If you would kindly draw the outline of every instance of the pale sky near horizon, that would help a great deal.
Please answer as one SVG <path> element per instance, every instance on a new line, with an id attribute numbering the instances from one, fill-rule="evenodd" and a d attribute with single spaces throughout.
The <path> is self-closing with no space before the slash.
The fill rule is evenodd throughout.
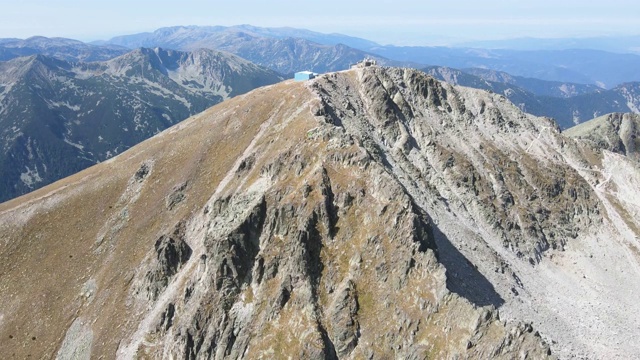
<path id="1" fill-rule="evenodd" d="M 463 1 L 400 0 L 356 1 L 333 0 L 296 2 L 275 0 L 268 1 L 238 0 L 221 2 L 200 0 L 167 1 L 163 0 L 113 0 L 109 1 L 77 0 L 38 0 L 12 1 L 0 0 L 0 38 L 26 38 L 34 35 L 67 37 L 86 41 L 108 39 L 114 36 L 154 30 L 161 27 L 180 25 L 227 25 L 249 24 L 257 26 L 274 27 L 288 26 L 328 33 L 335 32 L 366 38 L 383 44 L 412 45 L 426 45 L 446 41 L 501 39 L 520 37 L 537 37 L 541 38 L 640 35 L 640 0 L 547 0 L 527 1 L 505 0 Z"/>

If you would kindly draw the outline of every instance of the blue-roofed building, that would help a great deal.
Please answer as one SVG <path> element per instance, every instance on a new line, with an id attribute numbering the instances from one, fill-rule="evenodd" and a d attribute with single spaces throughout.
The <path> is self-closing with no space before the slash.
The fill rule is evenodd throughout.
<path id="1" fill-rule="evenodd" d="M 304 81 L 309 80 L 314 78 L 317 74 L 314 73 L 310 71 L 299 71 L 301 72 L 296 72 L 294 76 L 295 81 Z"/>

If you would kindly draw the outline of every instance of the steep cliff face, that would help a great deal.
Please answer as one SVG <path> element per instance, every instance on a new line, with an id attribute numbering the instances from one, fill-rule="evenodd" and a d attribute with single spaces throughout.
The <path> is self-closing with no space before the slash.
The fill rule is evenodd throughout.
<path id="1" fill-rule="evenodd" d="M 0 320 L 0 351 L 17 356 L 152 358 L 505 358 L 545 358 L 555 349 L 560 355 L 619 356 L 633 353 L 634 342 L 613 346 L 593 338 L 595 325 L 602 334 L 615 330 L 608 321 L 597 322 L 590 313 L 574 318 L 596 292 L 588 292 L 584 298 L 569 297 L 569 291 L 610 288 L 605 316 L 618 316 L 624 311 L 608 306 L 633 299 L 635 288 L 620 294 L 597 267 L 590 268 L 598 278 L 581 281 L 574 262 L 599 265 L 600 257 L 617 255 L 626 249 L 623 244 L 605 244 L 612 249 L 588 258 L 588 247 L 605 246 L 591 241 L 594 236 L 614 236 L 623 222 L 613 220 L 611 200 L 615 193 L 599 193 L 595 183 L 603 178 L 591 171 L 601 155 L 585 144 L 563 137 L 551 121 L 526 115 L 498 95 L 444 85 L 417 71 L 371 67 L 323 76 L 307 83 L 288 82 L 260 89 L 221 104 L 162 133 L 115 158 L 21 198 L 0 205 L 1 296 Z M 627 319 L 616 317 L 624 330 L 636 325 L 637 314 L 631 312 Z M 631 257 L 617 259 L 619 266 L 630 263 Z M 638 223 L 633 212 L 628 224 Z"/>

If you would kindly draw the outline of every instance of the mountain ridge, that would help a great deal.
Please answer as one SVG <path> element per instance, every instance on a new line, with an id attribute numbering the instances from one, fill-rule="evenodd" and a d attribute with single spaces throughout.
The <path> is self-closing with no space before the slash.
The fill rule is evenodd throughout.
<path id="1" fill-rule="evenodd" d="M 126 48 L 118 46 L 106 44 L 99 46 L 89 44 L 76 40 L 64 38 L 49 38 L 41 36 L 34 36 L 26 39 L 1 39 L 0 46 L 0 61 L 6 61 L 18 57 L 40 54 L 58 58 L 67 61 L 80 61 L 84 62 L 99 61 L 105 61 L 128 52 Z"/>
<path id="2" fill-rule="evenodd" d="M 230 54 L 211 50 L 188 53 L 158 49 L 139 49 L 106 62 L 81 63 L 69 62 L 42 55 L 14 59 L 0 64 L 0 114 L 3 120 L 0 130 L 3 146 L 0 162 L 3 172 L 0 201 L 19 195 L 106 159 L 172 125 L 225 99 L 282 79 L 279 75 Z"/>
<path id="3" fill-rule="evenodd" d="M 326 34 L 308 30 L 289 27 L 267 28 L 254 26 L 247 24 L 232 26 L 178 26 L 163 28 L 150 32 L 119 36 L 113 38 L 107 41 L 98 42 L 98 44 L 113 43 L 128 47 L 135 46 L 139 46 L 137 42 L 127 41 L 152 36 L 158 33 L 162 33 L 162 37 L 181 30 L 202 30 L 203 35 L 200 37 L 206 37 L 205 34 L 228 31 L 235 32 L 243 32 L 249 34 L 280 38 L 302 38 L 319 44 L 328 45 L 334 45 L 343 44 L 354 48 L 369 47 L 379 45 L 374 42 L 364 39 L 336 33 L 334 34 Z"/>
<path id="4" fill-rule="evenodd" d="M 610 90 L 601 89 L 596 87 L 570 83 L 552 82 L 516 77 L 504 73 L 480 69 L 471 69 L 459 70 L 451 68 L 434 66 L 421 69 L 438 79 L 453 84 L 491 91 L 503 95 L 525 112 L 540 116 L 553 117 L 564 130 L 605 114 L 616 112 L 625 112 L 640 113 L 640 99 L 638 90 L 639 82 L 624 83 Z"/>
<path id="5" fill-rule="evenodd" d="M 242 43 L 242 37 L 268 39 L 276 41 L 286 38 L 295 38 L 331 46 L 342 43 L 360 52 L 359 56 L 377 57 L 380 63 L 395 66 L 404 66 L 411 63 L 414 67 L 430 65 L 444 66 L 456 68 L 486 68 L 509 73 L 513 75 L 550 81 L 571 82 L 597 86 L 610 89 L 626 81 L 640 81 L 638 64 L 639 54 L 623 54 L 591 49 L 527 50 L 499 49 L 489 49 L 470 47 L 416 46 L 381 45 L 364 39 L 323 34 L 301 29 L 264 28 L 247 25 L 225 27 L 202 27 L 198 26 L 161 28 L 152 33 L 146 33 L 117 37 L 101 44 L 113 43 L 130 47 L 143 46 L 161 46 L 180 49 L 193 49 L 193 47 L 208 47 L 231 51 L 243 57 L 251 55 L 256 56 L 247 49 L 241 54 L 232 49 Z M 346 69 L 351 61 L 342 61 L 341 68 L 335 67 L 314 69 L 308 61 L 292 68 L 298 69 L 308 68 L 317 72 L 333 71 Z M 234 38 L 233 45 L 221 43 L 218 38 Z M 270 68 L 283 73 L 291 72 L 271 63 Z M 264 45 L 254 39 L 252 46 L 256 48 Z M 251 60 L 262 65 L 268 65 L 260 61 L 253 57 Z M 306 48 L 314 46 L 307 43 Z"/>
<path id="6" fill-rule="evenodd" d="M 595 147 L 623 155 L 640 162 L 640 139 L 640 115 L 636 114 L 622 113 L 612 113 L 578 125 L 563 132 L 568 136 L 593 142 Z"/>
<path id="7" fill-rule="evenodd" d="M 207 48 L 227 51 L 283 74 L 292 74 L 297 71 L 308 70 L 320 73 L 345 69 L 366 57 L 376 58 L 381 64 L 389 64 L 398 63 L 343 44 L 336 39 L 352 40 L 363 46 L 371 45 L 368 41 L 344 36 L 334 36 L 296 29 L 262 28 L 245 25 L 229 27 L 216 26 L 212 27 L 190 26 L 179 26 L 159 29 L 153 32 L 117 37 L 110 40 L 105 43 L 131 47 L 145 46 L 150 47 L 161 46 L 167 48 L 190 51 L 201 48 Z"/>
<path id="8" fill-rule="evenodd" d="M 106 222 L 90 222 L 80 237 L 63 236 L 73 252 L 50 252 L 39 262 L 44 270 L 63 260 L 71 265 L 55 275 L 69 280 L 64 291 L 50 289 L 54 301 L 35 304 L 48 326 L 61 323 L 65 330 L 56 335 L 35 327 L 28 315 L 20 325 L 8 318 L 0 328 L 3 338 L 13 334 L 13 343 L 2 342 L 19 356 L 43 352 L 60 356 L 114 354 L 121 359 L 133 356 L 265 356 L 273 352 L 312 357 L 332 358 L 374 354 L 453 356 L 464 354 L 510 358 L 521 350 L 545 357 L 548 349 L 526 324 L 503 325 L 492 309 L 479 309 L 446 289 L 444 268 L 437 262 L 426 217 L 381 166 L 370 160 L 344 133 L 311 114 L 320 101 L 301 83 L 290 82 L 265 88 L 235 98 L 150 139 L 115 158 L 27 196 L 34 201 L 45 194 L 47 205 L 28 216 L 20 198 L 0 205 L 0 213 L 3 234 L 9 235 L 1 252 L 9 255 L 29 245 L 12 240 L 42 220 L 40 246 L 48 246 L 54 223 L 42 217 L 86 202 L 91 209 L 73 210 L 82 219 L 107 210 Z M 389 303 L 405 330 L 377 321 L 379 312 L 385 309 L 378 296 L 397 298 Z M 397 224 L 386 234 L 375 227 L 351 227 L 372 219 L 381 216 Z M 95 262 L 101 265 L 78 279 L 71 269 Z M 8 307 L 23 315 L 21 302 L 0 304 L 3 315 Z M 0 289 L 17 299 L 14 286 L 3 278 Z M 69 304 L 63 314 L 49 312 L 61 302 Z M 37 291 L 39 282 L 28 282 L 21 292 Z M 21 256 L 23 265 L 36 259 L 34 251 Z M 374 205 L 365 213 L 356 212 L 362 202 Z M 386 334 L 384 342 L 398 346 L 381 346 L 376 334 Z M 431 284 L 427 290 L 412 286 L 414 282 Z M 383 285 L 385 281 L 408 285 L 398 288 Z M 443 327 L 460 339 L 447 340 Z M 31 347 L 12 347 L 27 340 L 32 342 Z M 111 256 L 125 246 L 129 249 L 119 257 Z M 429 319 L 416 315 L 424 311 L 433 314 Z M 343 176 L 345 168 L 355 171 L 355 175 Z M 26 224 L 16 235 L 14 225 Z M 164 262 L 165 255 L 178 261 Z M 163 151 L 169 143 L 174 151 Z M 382 250 L 393 245 L 397 251 Z M 46 285 L 57 283 L 47 277 Z M 469 320 L 457 322 L 457 315 Z M 349 244 L 356 239 L 358 247 Z"/>

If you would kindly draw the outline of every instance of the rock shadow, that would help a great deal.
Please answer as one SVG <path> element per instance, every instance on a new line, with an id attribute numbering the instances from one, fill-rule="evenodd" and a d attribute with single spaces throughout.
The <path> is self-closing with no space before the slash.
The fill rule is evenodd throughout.
<path id="1" fill-rule="evenodd" d="M 504 299 L 496 291 L 492 283 L 481 273 L 476 268 L 450 241 L 440 230 L 435 224 L 432 226 L 435 239 L 438 249 L 438 255 L 439 261 L 445 266 L 447 273 L 447 278 L 446 285 L 449 290 L 465 298 L 477 306 L 482 306 L 493 305 L 496 309 L 505 303 Z"/>

